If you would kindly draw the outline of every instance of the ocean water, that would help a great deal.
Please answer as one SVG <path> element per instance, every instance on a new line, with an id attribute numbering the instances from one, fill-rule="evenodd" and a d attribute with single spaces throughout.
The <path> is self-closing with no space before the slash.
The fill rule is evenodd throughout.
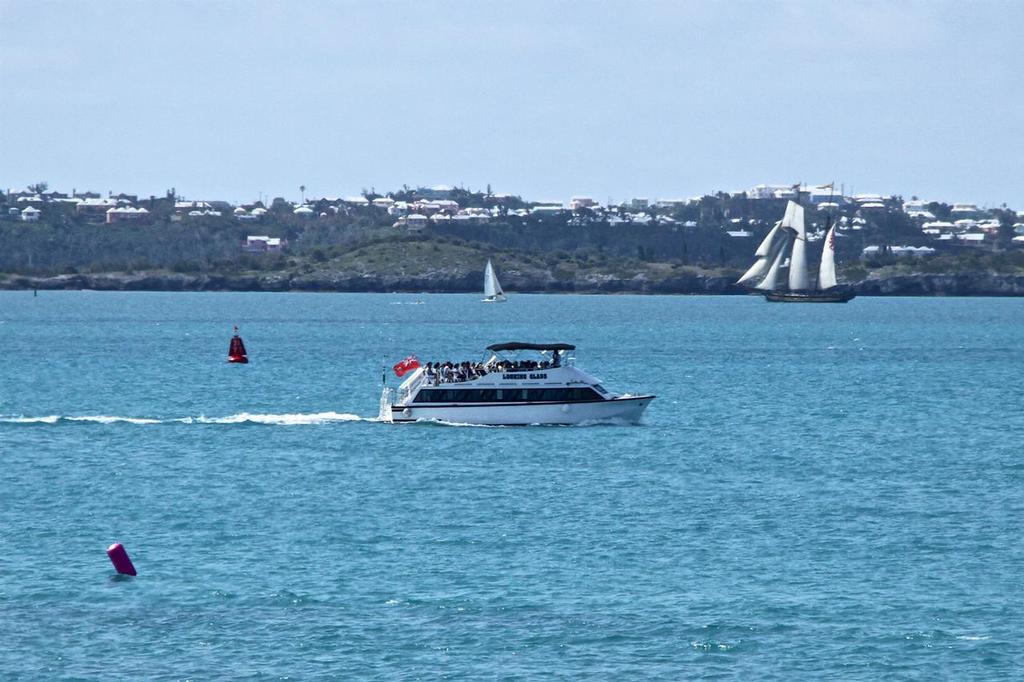
<path id="1" fill-rule="evenodd" d="M 478 296 L 194 293 L 0 292 L 0 679 L 596 679 L 1008 679 L 1024 671 L 1024 394 L 1021 345 L 1024 299 L 858 299 L 844 306 L 770 305 L 751 297 L 512 296 L 506 305 L 482 305 Z M 613 390 L 658 394 L 640 426 L 500 428 L 377 423 L 382 368 L 414 352 L 425 360 L 479 359 L 486 344 L 507 340 L 575 341 L 579 363 Z M 103 550 L 115 540 L 125 544 L 140 574 L 116 578 Z M 224 361 L 233 322 L 239 324 L 253 361 L 246 367 Z"/>

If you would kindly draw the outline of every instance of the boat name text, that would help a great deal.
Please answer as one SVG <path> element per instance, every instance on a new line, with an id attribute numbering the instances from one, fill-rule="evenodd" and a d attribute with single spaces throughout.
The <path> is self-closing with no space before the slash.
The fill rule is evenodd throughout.
<path id="1" fill-rule="evenodd" d="M 515 380 L 538 379 L 547 379 L 547 373 L 531 373 L 529 374 L 502 374 L 502 380 Z"/>

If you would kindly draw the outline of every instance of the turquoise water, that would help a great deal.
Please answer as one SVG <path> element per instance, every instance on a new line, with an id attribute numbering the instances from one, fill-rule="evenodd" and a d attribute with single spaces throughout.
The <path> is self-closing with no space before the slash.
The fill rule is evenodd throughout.
<path id="1" fill-rule="evenodd" d="M 1023 670 L 1024 480 L 1021 339 L 1024 299 L 858 299 L 846 306 L 770 305 L 749 297 L 513 296 L 506 305 L 480 305 L 478 296 L 201 293 L 0 292 L 0 678 L 293 679 L 936 679 L 1006 679 Z M 613 390 L 658 394 L 640 426 L 490 428 L 376 423 L 382 359 L 476 359 L 487 343 L 510 340 L 577 342 L 579 363 Z M 125 544 L 140 574 L 116 579 L 103 550 L 115 540 Z M 224 363 L 232 323 L 239 323 L 253 362 L 243 367 Z"/>

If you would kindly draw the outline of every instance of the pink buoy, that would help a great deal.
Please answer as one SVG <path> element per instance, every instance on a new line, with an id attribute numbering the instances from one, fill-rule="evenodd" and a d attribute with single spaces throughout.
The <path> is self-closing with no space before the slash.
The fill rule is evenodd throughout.
<path id="1" fill-rule="evenodd" d="M 121 543 L 113 543 L 106 551 L 116 571 L 120 574 L 136 576 L 137 572 L 128 554 Z"/>

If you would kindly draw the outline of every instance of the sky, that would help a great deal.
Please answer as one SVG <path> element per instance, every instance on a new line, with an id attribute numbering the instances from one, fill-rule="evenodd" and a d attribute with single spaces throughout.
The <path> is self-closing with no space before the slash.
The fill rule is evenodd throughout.
<path id="1" fill-rule="evenodd" d="M 399 2 L 179 0 L 148 2 L 0 0 L 0 187 L 17 189 L 41 180 L 56 188 L 162 195 L 171 186 L 187 198 L 243 201 L 276 196 L 336 196 L 444 183 L 562 202 L 578 195 L 621 201 L 632 197 L 685 198 L 719 190 L 738 191 L 760 184 L 841 182 L 847 191 L 1024 208 L 1024 1 L 833 2 L 534 1 Z"/>

